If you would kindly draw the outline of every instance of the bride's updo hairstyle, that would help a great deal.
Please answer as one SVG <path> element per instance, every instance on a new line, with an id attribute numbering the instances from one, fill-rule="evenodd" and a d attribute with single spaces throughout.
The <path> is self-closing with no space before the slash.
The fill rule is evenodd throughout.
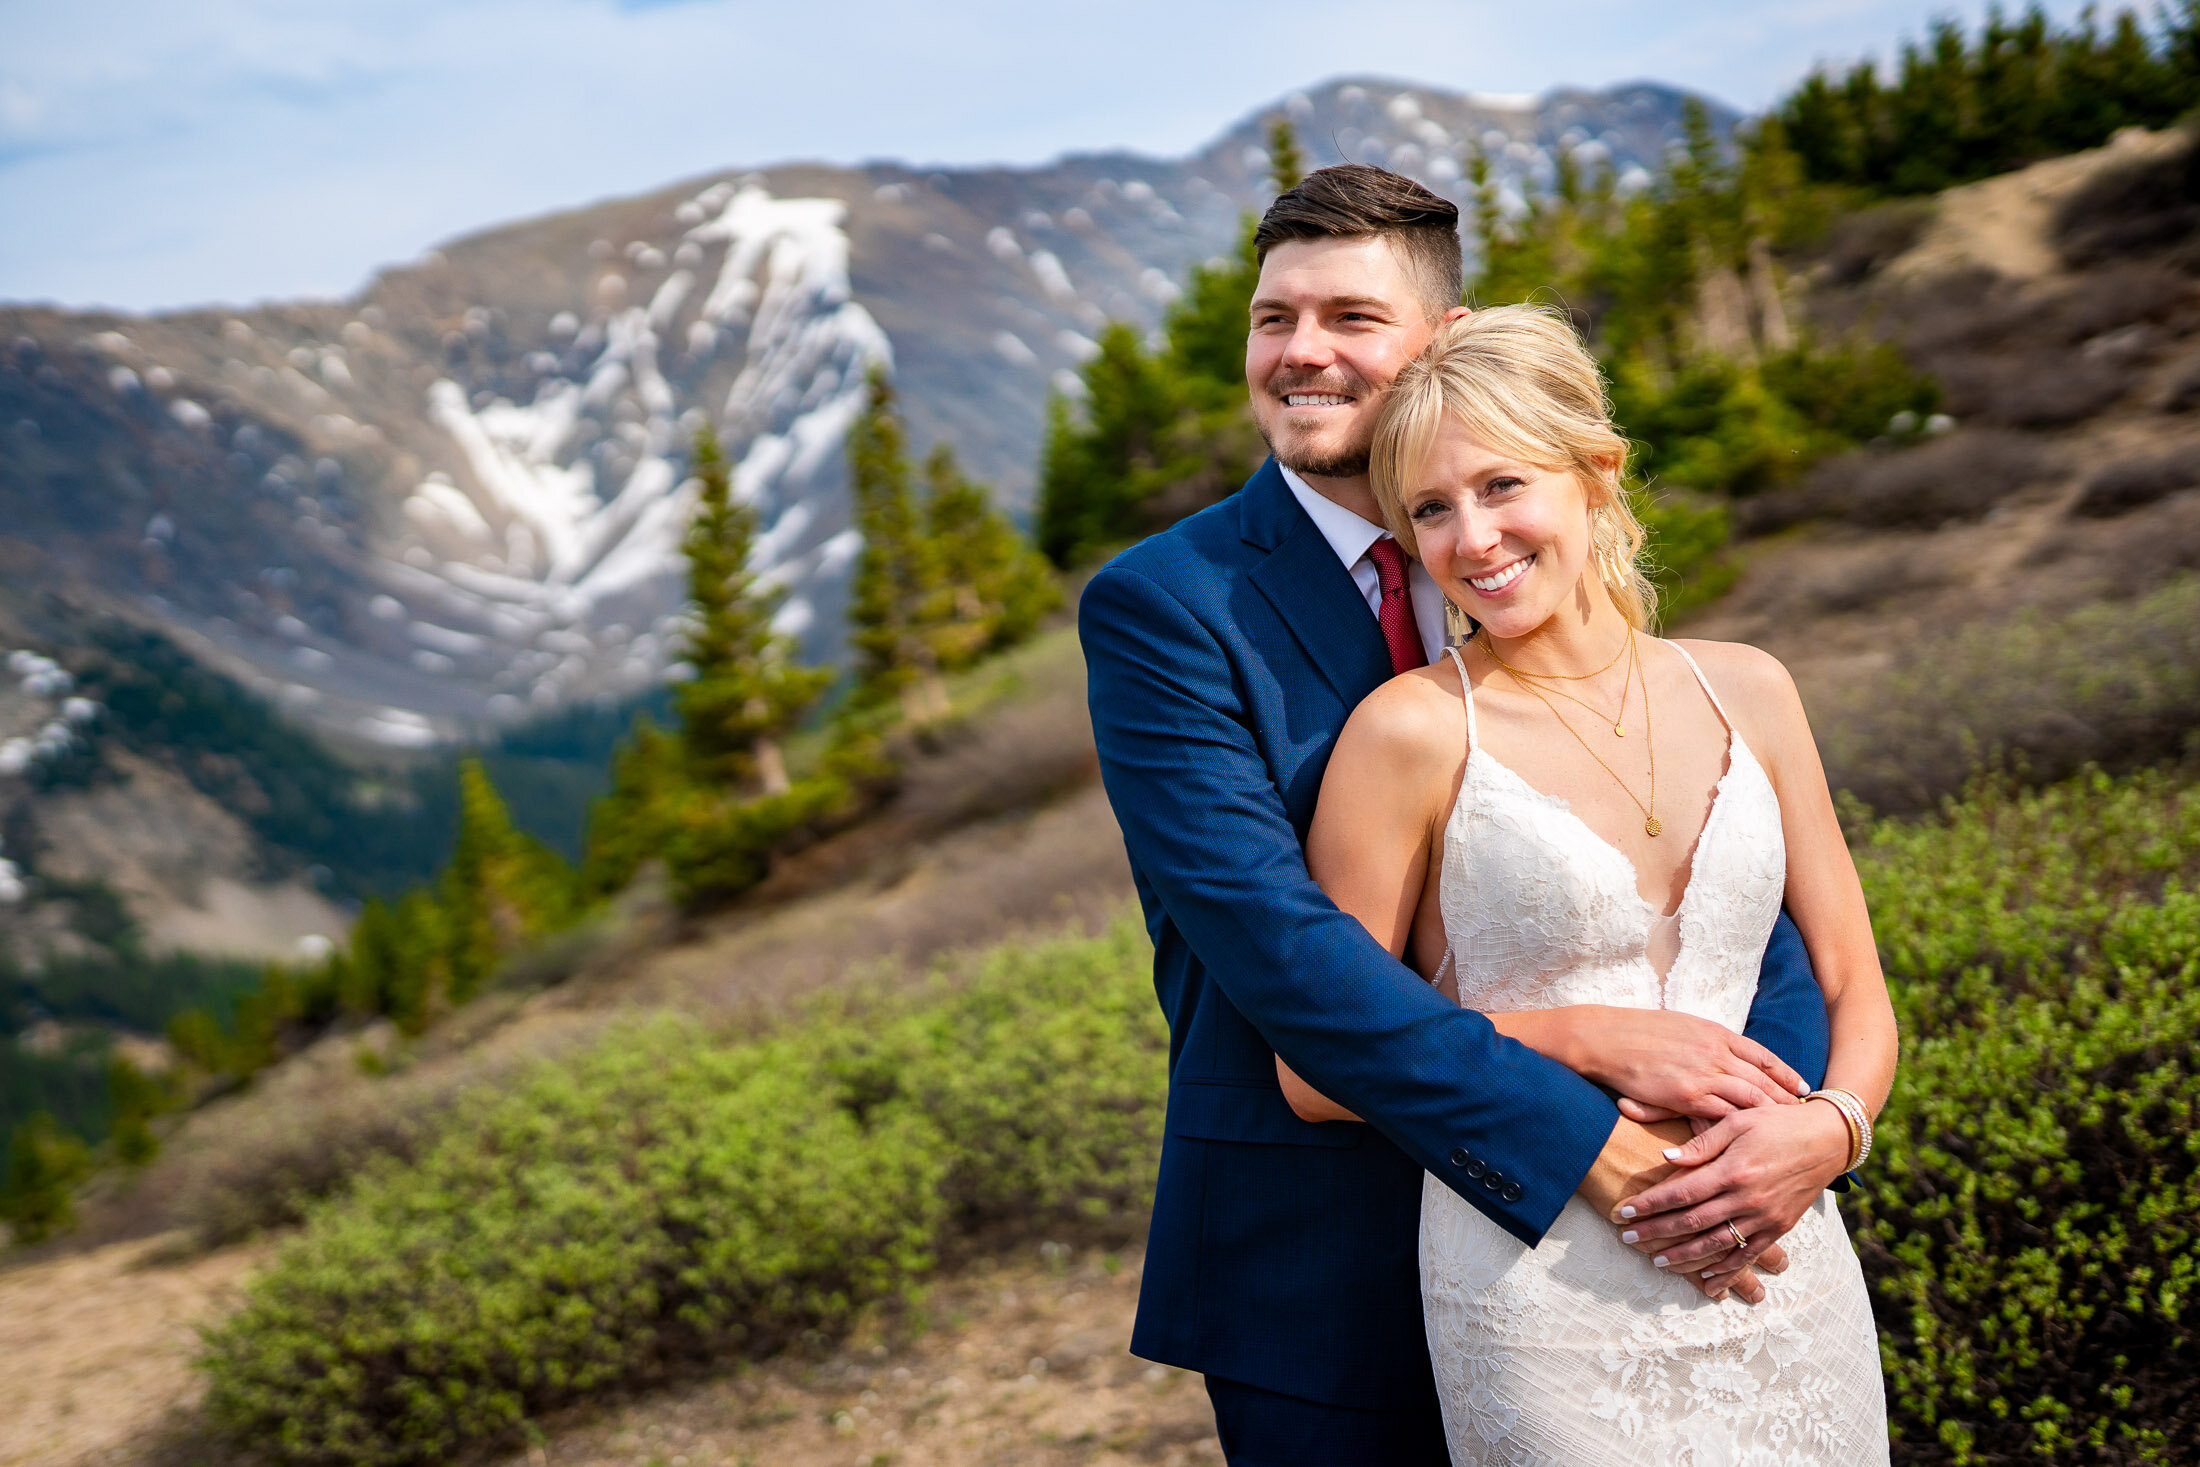
<path id="1" fill-rule="evenodd" d="M 1402 547 L 1417 554 L 1414 530 L 1403 505 L 1407 487 L 1424 468 L 1442 425 L 1455 421 L 1487 447 L 1547 470 L 1572 472 L 1589 500 L 1593 562 L 1599 580 L 1631 626 L 1649 628 L 1656 596 L 1637 563 L 1646 536 L 1622 486 L 1629 444 L 1613 424 L 1600 370 L 1570 322 L 1554 308 L 1530 303 L 1488 307 L 1442 325 L 1421 355 L 1398 375 L 1375 427 L 1370 459 L 1371 488 L 1385 522 Z"/>

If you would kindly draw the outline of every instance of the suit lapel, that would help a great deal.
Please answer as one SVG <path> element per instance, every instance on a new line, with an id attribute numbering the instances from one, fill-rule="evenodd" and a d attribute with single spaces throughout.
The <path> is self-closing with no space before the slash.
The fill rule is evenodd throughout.
<path id="1" fill-rule="evenodd" d="M 1393 675 L 1387 645 L 1355 582 L 1319 529 L 1298 504 L 1271 459 L 1243 489 L 1246 541 L 1270 550 L 1250 571 L 1250 578 L 1272 605 L 1317 667 L 1349 707 Z"/>

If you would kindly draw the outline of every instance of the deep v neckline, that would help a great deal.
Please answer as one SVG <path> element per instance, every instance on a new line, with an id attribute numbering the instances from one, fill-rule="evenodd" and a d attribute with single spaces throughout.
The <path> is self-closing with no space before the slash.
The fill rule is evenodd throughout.
<path id="1" fill-rule="evenodd" d="M 1477 757 L 1510 779 L 1518 791 L 1570 821 L 1627 868 L 1629 890 L 1652 920 L 1667 921 L 1680 919 L 1697 887 L 1698 866 L 1707 840 L 1722 811 L 1727 783 L 1741 767 L 1741 756 L 1748 755 L 1755 762 L 1739 732 L 1728 723 L 1728 745 L 1725 769 L 1714 785 L 1710 806 L 1688 855 L 1688 875 L 1680 899 L 1669 912 L 1640 893 L 1640 871 L 1630 855 L 1590 825 L 1572 807 L 1570 801 L 1539 789 L 1476 741 L 1469 746 L 1467 761 L 1470 768 Z"/>
<path id="2" fill-rule="evenodd" d="M 1542 791 L 1485 748 L 1477 733 L 1472 684 L 1457 646 L 1446 648 L 1460 677 L 1468 727 L 1467 767 L 1470 772 L 1477 756 L 1506 776 L 1524 794 L 1570 820 L 1626 868 L 1629 890 L 1653 922 L 1680 920 L 1695 890 L 1701 855 L 1722 809 L 1727 784 L 1741 766 L 1743 756 L 1757 763 L 1739 730 L 1719 700 L 1697 662 L 1684 648 L 1671 644 L 1691 670 L 1727 733 L 1724 768 L 1714 785 L 1709 808 L 1686 858 L 1688 874 L 1681 896 L 1670 912 L 1640 893 L 1640 871 L 1631 856 L 1585 821 L 1566 799 Z"/>

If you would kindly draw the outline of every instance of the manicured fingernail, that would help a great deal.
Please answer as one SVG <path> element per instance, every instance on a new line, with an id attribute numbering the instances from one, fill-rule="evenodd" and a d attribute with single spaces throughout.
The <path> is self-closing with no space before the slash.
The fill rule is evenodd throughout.
<path id="1" fill-rule="evenodd" d="M 1620 1215 L 1623 1220 L 1632 1220 L 1637 1214 L 1637 1209 L 1631 1205 L 1625 1205 L 1620 1208 Z"/>
<path id="2" fill-rule="evenodd" d="M 1714 1276 L 1713 1271 L 1708 1269 L 1703 1271 L 1700 1276 L 1705 1279 L 1709 1279 Z"/>
<path id="3" fill-rule="evenodd" d="M 1629 1228 L 1626 1232 L 1619 1234 L 1619 1240 L 1623 1243 L 1640 1243 L 1643 1236 L 1632 1228 Z"/>
<path id="4" fill-rule="evenodd" d="M 1662 1154 L 1667 1161 L 1677 1161 L 1681 1155 L 1681 1149 L 1676 1147 L 1670 1147 L 1664 1149 Z"/>
<path id="5" fill-rule="evenodd" d="M 1668 1256 L 1660 1255 L 1653 1259 L 1654 1266 L 1661 1269 L 1667 1268 L 1669 1264 Z"/>
<path id="6" fill-rule="evenodd" d="M 1797 1093 L 1799 1097 L 1809 1095 L 1811 1088 L 1807 1082 L 1798 1082 Z"/>

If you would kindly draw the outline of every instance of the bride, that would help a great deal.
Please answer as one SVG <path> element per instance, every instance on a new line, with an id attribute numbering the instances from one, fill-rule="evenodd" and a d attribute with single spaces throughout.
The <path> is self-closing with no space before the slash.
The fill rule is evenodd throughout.
<path id="1" fill-rule="evenodd" d="M 1329 765 L 1307 849 L 1310 870 L 1334 901 L 1462 1005 L 1485 1011 L 1501 1031 L 1579 1070 L 1583 1055 L 1630 1043 L 1629 1011 L 1672 1009 L 1742 1029 L 1768 935 L 1783 901 L 1799 927 L 1827 999 L 1833 1039 L 1826 1088 L 1803 1101 L 1749 1108 L 1709 1095 L 1694 1118 L 1623 1100 L 1628 1116 L 1669 1127 L 1679 1176 L 1606 1215 L 1577 1194 L 1538 1247 L 1523 1245 L 1432 1177 L 1424 1183 L 1420 1252 L 1424 1316 L 1452 1460 L 1458 1464 L 1842 1464 L 1887 1462 L 1883 1392 L 1865 1282 L 1829 1193 L 1794 1217 L 1755 1215 L 1714 1187 L 1685 1185 L 1745 1127 L 1844 1127 L 1859 1162 L 1895 1071 L 1896 1033 L 1865 909 L 1798 696 L 1780 663 L 1747 645 L 1662 640 L 1647 633 L 1652 598 L 1635 563 L 1643 535 L 1620 489 L 1627 444 L 1611 424 L 1596 365 L 1564 319 L 1540 307 L 1508 305 L 1450 321 L 1396 383 L 1375 432 L 1372 490 L 1393 533 L 1479 631 L 1442 660 L 1385 684 L 1353 713 Z M 1751 1306 L 1731 1286 L 1766 1238 L 1780 1237 L 1789 1265 Z M 1307 1120 L 1353 1119 L 1279 1063 L 1286 1096 Z"/>

